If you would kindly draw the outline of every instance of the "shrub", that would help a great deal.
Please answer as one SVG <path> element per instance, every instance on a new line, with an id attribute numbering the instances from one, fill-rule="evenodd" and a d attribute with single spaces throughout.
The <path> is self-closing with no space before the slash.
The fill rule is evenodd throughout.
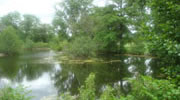
<path id="1" fill-rule="evenodd" d="M 114 89 L 112 87 L 108 86 L 107 86 L 105 90 L 102 94 L 100 98 L 100 100 L 116 100 L 114 93 L 113 95 Z"/>
<path id="2" fill-rule="evenodd" d="M 85 84 L 84 86 L 81 86 L 80 90 L 79 88 L 80 93 L 79 96 L 79 100 L 95 100 L 95 83 L 94 78 L 95 80 L 95 75 L 94 74 L 90 74 L 88 78 L 86 79 Z"/>
<path id="3" fill-rule="evenodd" d="M 63 40 L 63 41 L 58 40 L 58 38 L 56 38 L 51 42 L 49 43 L 50 47 L 51 48 L 58 51 L 62 51 L 68 44 L 68 41 L 67 40 Z"/>
<path id="4" fill-rule="evenodd" d="M 12 27 L 8 27 L 1 32 L 3 33 L 0 33 L 0 52 L 4 53 L 8 55 L 10 55 L 19 54 L 21 52 L 22 48 L 22 43 L 18 37 L 16 33 L 16 30 Z"/>
<path id="5" fill-rule="evenodd" d="M 94 80 L 95 76 L 94 74 L 90 74 L 88 78 L 86 79 L 85 84 L 86 85 L 81 86 L 80 90 L 79 88 L 79 93 L 78 97 L 76 96 L 71 96 L 70 93 L 65 93 L 61 95 L 60 94 L 60 99 L 58 100 L 95 100 L 95 84 Z"/>
<path id="6" fill-rule="evenodd" d="M 24 44 L 24 48 L 27 49 L 32 49 L 34 44 L 34 43 L 31 39 L 27 38 Z"/>
<path id="7" fill-rule="evenodd" d="M 145 39 L 139 36 L 135 36 L 135 38 L 130 41 L 132 42 L 127 41 L 129 42 L 126 42 L 124 46 L 126 53 L 135 54 L 149 54 L 149 51 L 147 47 L 148 43 L 147 45 L 147 41 L 143 40 Z"/>
<path id="8" fill-rule="evenodd" d="M 75 98 L 72 98 L 74 97 L 69 94 L 71 93 L 64 93 L 66 94 L 62 94 L 59 98 L 58 100 L 75 100 Z"/>
<path id="9" fill-rule="evenodd" d="M 74 57 L 87 57 L 94 56 L 96 52 L 97 47 L 95 42 L 89 37 L 85 36 L 80 36 L 82 37 L 78 37 L 74 39 L 74 40 L 70 42 L 68 46 L 65 48 L 64 49 L 65 53 L 70 55 Z"/>
<path id="10" fill-rule="evenodd" d="M 2 89 L 0 89 L 0 100 L 30 100 L 33 98 L 29 96 L 27 96 L 30 92 L 31 91 L 26 91 L 26 89 L 21 86 L 20 86 L 16 88 L 12 88 L 8 86 L 9 87 L 6 87 Z"/>
<path id="11" fill-rule="evenodd" d="M 69 98 L 70 98 L 69 100 L 180 100 L 180 88 L 177 88 L 176 85 L 172 84 L 167 80 L 160 80 L 154 79 L 150 77 L 146 76 L 137 76 L 137 77 L 135 80 L 134 78 L 130 79 L 129 80 L 130 83 L 132 88 L 129 94 L 125 96 L 115 88 L 111 88 L 110 86 L 106 86 L 106 89 L 103 91 L 101 96 L 95 95 L 95 84 L 94 80 L 95 76 L 94 74 L 90 74 L 90 75 L 86 80 L 85 85 L 81 87 L 79 91 L 80 91 L 77 99 L 73 98 L 74 97 L 69 95 L 71 94 L 65 95 L 62 96 L 67 99 L 63 99 L 61 100 L 66 100 Z"/>
<path id="12" fill-rule="evenodd" d="M 33 48 L 48 48 L 49 46 L 49 44 L 47 43 L 42 42 L 38 42 L 33 44 Z"/>
<path id="13" fill-rule="evenodd" d="M 176 85 L 172 84 L 167 80 L 157 80 L 150 77 L 140 76 L 136 79 L 134 79 L 129 82 L 132 84 L 132 90 L 129 96 L 130 96 L 134 98 L 133 100 L 180 100 L 180 88 L 176 88 Z"/>
<path id="14" fill-rule="evenodd" d="M 131 54 L 144 54 L 145 52 L 145 45 L 142 43 L 137 43 L 139 44 L 132 42 L 134 43 L 128 43 L 124 46 L 126 51 L 126 53 Z"/>
<path id="15" fill-rule="evenodd" d="M 24 44 L 24 49 L 29 49 L 42 48 L 49 48 L 49 44 L 48 43 L 40 42 L 35 42 L 37 43 L 34 42 L 30 39 L 26 39 L 25 43 Z"/>
<path id="16" fill-rule="evenodd" d="M 180 65 L 173 65 L 175 66 L 170 66 L 163 68 L 160 69 L 165 73 L 163 74 L 165 74 L 167 79 L 171 81 L 170 82 L 175 84 L 179 86 L 180 86 L 180 74 L 179 76 L 180 70 Z"/>

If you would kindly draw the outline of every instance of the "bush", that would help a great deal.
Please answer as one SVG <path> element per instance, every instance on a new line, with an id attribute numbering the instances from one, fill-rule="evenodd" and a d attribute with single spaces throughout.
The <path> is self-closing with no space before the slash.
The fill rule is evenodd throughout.
<path id="1" fill-rule="evenodd" d="M 30 92 L 31 91 L 26 91 L 26 89 L 21 86 L 20 86 L 16 88 L 6 87 L 2 89 L 0 89 L 0 100 L 31 100 L 32 98 L 33 97 L 27 96 Z"/>
<path id="2" fill-rule="evenodd" d="M 143 40 L 145 39 L 139 36 L 135 36 L 135 39 L 132 39 L 130 43 L 129 40 L 124 46 L 126 53 L 133 54 L 143 54 L 141 55 L 145 54 L 149 54 L 149 51 L 147 47 L 147 41 Z"/>
<path id="3" fill-rule="evenodd" d="M 49 44 L 47 43 L 42 42 L 38 42 L 33 44 L 33 48 L 48 48 L 49 46 Z"/>
<path id="4" fill-rule="evenodd" d="M 58 100 L 75 100 L 75 98 L 74 97 L 69 94 L 71 93 L 64 93 L 66 94 L 62 94 Z"/>
<path id="5" fill-rule="evenodd" d="M 164 73 L 167 79 L 171 81 L 170 82 L 175 84 L 179 86 L 180 86 L 180 73 L 179 75 L 180 71 L 180 65 L 173 65 L 175 66 L 170 66 L 162 68 L 161 69 Z"/>
<path id="6" fill-rule="evenodd" d="M 133 42 L 134 43 L 127 43 L 125 46 L 126 53 L 131 54 L 145 54 L 146 49 L 145 51 L 145 45 L 142 43 L 137 44 Z"/>
<path id="7" fill-rule="evenodd" d="M 96 95 L 95 94 L 95 84 L 94 80 L 95 76 L 94 74 L 90 74 L 90 75 L 86 80 L 85 85 L 80 88 L 78 97 L 77 97 L 78 99 L 73 98 L 73 96 L 70 96 L 70 94 L 65 95 L 64 94 L 62 99 L 63 100 L 67 100 L 68 97 L 69 98 L 71 98 L 68 100 L 180 100 L 180 88 L 177 88 L 176 85 L 172 84 L 167 80 L 160 80 L 154 79 L 150 77 L 146 76 L 137 76 L 137 78 L 135 79 L 129 79 L 129 81 L 131 85 L 132 88 L 129 94 L 126 96 L 117 90 L 115 89 L 117 88 L 111 88 L 110 86 L 106 86 L 106 89 L 103 91 L 101 96 L 100 97 Z M 64 98 L 66 98 L 66 99 L 63 99 Z"/>
<path id="8" fill-rule="evenodd" d="M 66 40 L 64 40 L 60 41 L 59 38 L 55 38 L 52 40 L 53 41 L 49 43 L 50 48 L 52 48 L 54 50 L 61 51 L 68 45 L 68 41 Z"/>
<path id="9" fill-rule="evenodd" d="M 86 79 L 85 84 L 84 86 L 81 86 L 80 90 L 79 88 L 80 93 L 79 96 L 79 100 L 95 100 L 95 81 L 94 83 L 95 75 L 94 74 L 90 74 L 88 78 Z"/>
<path id="10" fill-rule="evenodd" d="M 180 88 L 176 88 L 176 85 L 172 84 L 167 80 L 157 80 L 150 77 L 139 76 L 138 78 L 134 80 L 134 79 L 129 82 L 132 84 L 132 90 L 129 96 L 133 97 L 133 100 L 180 100 Z"/>
<path id="11" fill-rule="evenodd" d="M 34 44 L 34 43 L 31 39 L 27 38 L 24 44 L 24 48 L 27 49 L 32 49 Z"/>
<path id="12" fill-rule="evenodd" d="M 86 79 L 85 84 L 86 85 L 81 86 L 81 88 L 79 90 L 79 95 L 77 96 L 71 96 L 70 93 L 67 93 L 60 95 L 60 99 L 57 100 L 95 100 L 95 83 L 94 78 L 95 80 L 95 74 L 90 74 L 88 78 Z"/>
<path id="13" fill-rule="evenodd" d="M 113 95 L 114 89 L 109 86 L 107 86 L 105 90 L 100 97 L 100 100 L 116 100 L 116 98 L 114 94 Z"/>
<path id="14" fill-rule="evenodd" d="M 40 42 L 34 42 L 30 39 L 26 39 L 25 43 L 24 44 L 24 49 L 30 49 L 43 48 L 49 48 L 49 44 L 48 43 Z"/>
<path id="15" fill-rule="evenodd" d="M 85 36 L 80 36 L 82 37 L 78 37 L 74 39 L 74 40 L 69 43 L 69 44 L 65 49 L 64 47 L 64 52 L 67 54 L 72 56 L 73 57 L 87 57 L 94 56 L 96 52 L 97 46 L 95 42 L 89 37 Z"/>
<path id="16" fill-rule="evenodd" d="M 22 48 L 22 43 L 18 37 L 16 33 L 16 30 L 12 27 L 8 27 L 1 32 L 3 33 L 0 33 L 0 52 L 4 53 L 8 55 L 10 55 L 19 54 L 21 52 Z"/>

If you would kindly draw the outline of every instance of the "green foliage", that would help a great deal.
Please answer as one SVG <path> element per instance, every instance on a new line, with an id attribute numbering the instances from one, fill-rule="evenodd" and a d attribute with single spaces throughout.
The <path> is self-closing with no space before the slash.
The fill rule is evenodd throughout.
<path id="1" fill-rule="evenodd" d="M 36 27 L 32 29 L 31 37 L 30 38 L 35 42 L 41 42 L 48 43 L 52 38 L 54 33 L 53 32 L 51 26 L 50 26 L 46 24 L 42 24 L 40 25 L 39 25 Z"/>
<path id="2" fill-rule="evenodd" d="M 114 95 L 113 92 L 114 94 L 114 89 L 112 87 L 108 86 L 107 86 L 105 90 L 105 92 L 104 90 L 101 96 L 100 95 L 100 100 L 117 100 Z"/>
<path id="3" fill-rule="evenodd" d="M 150 77 L 146 77 L 140 76 L 135 80 L 132 80 L 130 81 L 132 85 L 132 91 L 130 95 L 132 95 L 134 98 L 134 100 L 179 100 L 180 98 L 180 88 L 176 88 L 176 85 L 170 83 L 169 81 L 165 80 L 157 80 Z"/>
<path id="4" fill-rule="evenodd" d="M 172 59 L 170 60 L 175 61 L 179 58 L 180 54 L 179 49 L 180 51 L 180 45 L 176 42 L 178 41 L 169 40 L 171 39 L 164 38 L 161 36 L 153 36 L 153 38 L 151 44 L 150 42 L 148 46 L 150 49 L 152 54 L 153 53 L 155 55 L 160 56 L 158 57 L 163 57 L 168 59 Z"/>
<path id="5" fill-rule="evenodd" d="M 80 93 L 79 96 L 79 100 L 95 100 L 95 83 L 94 78 L 95 80 L 95 75 L 94 74 L 90 74 L 88 78 L 86 79 L 85 83 L 86 84 L 79 89 Z"/>
<path id="6" fill-rule="evenodd" d="M 51 41 L 51 40 L 54 36 L 54 31 L 51 25 L 46 24 L 42 24 L 38 18 L 36 16 L 32 15 L 23 15 L 23 17 L 17 12 L 12 12 L 14 13 L 10 13 L 0 18 L 0 32 L 2 32 L 2 36 L 5 36 L 3 31 L 5 31 L 7 32 L 6 36 L 10 38 L 0 43 L 2 44 L 5 43 L 1 48 L 1 52 L 7 53 L 12 52 L 14 53 L 11 54 L 20 53 L 15 49 L 17 48 L 20 50 L 22 49 L 18 46 L 17 46 L 19 41 L 25 42 L 24 43 L 24 45 L 23 45 L 25 49 L 31 49 L 35 47 L 47 47 L 47 43 Z M 9 48 L 10 46 L 12 47 L 13 44 L 14 47 L 14 50 L 12 51 L 12 48 L 10 48 Z M 10 44 L 6 44 L 7 42 L 7 40 L 10 42 L 11 40 L 11 45 Z M 6 45 L 6 47 L 8 47 L 9 49 L 4 49 Z M 9 28 L 10 25 L 13 29 Z M 9 33 L 13 33 L 14 34 L 9 34 Z M 14 39 L 10 39 L 13 38 L 14 36 Z M 11 35 L 13 36 L 10 36 Z"/>
<path id="7" fill-rule="evenodd" d="M 147 46 L 148 45 L 146 41 L 143 39 L 136 37 L 136 39 L 133 39 L 132 42 L 129 42 L 124 45 L 125 51 L 125 53 L 132 54 L 143 54 L 141 55 L 145 54 L 148 54 L 149 52 Z"/>
<path id="8" fill-rule="evenodd" d="M 75 98 L 68 93 L 67 93 L 60 95 L 59 100 L 75 100 Z"/>
<path id="9" fill-rule="evenodd" d="M 26 39 L 25 43 L 24 44 L 24 49 L 28 49 L 32 50 L 30 49 L 43 48 L 49 48 L 49 46 L 50 44 L 42 42 L 34 42 L 30 39 Z"/>
<path id="10" fill-rule="evenodd" d="M 166 76 L 169 81 L 170 79 L 170 82 L 177 85 L 178 86 L 180 86 L 180 74 L 179 76 L 180 70 L 180 65 L 175 65 L 173 66 L 174 65 L 167 67 L 161 69 L 164 73 Z"/>
<path id="11" fill-rule="evenodd" d="M 36 16 L 30 15 L 23 15 L 23 20 L 21 21 L 20 28 L 22 31 L 22 32 L 21 36 L 22 40 L 28 39 L 26 38 L 32 39 L 32 37 L 34 34 L 33 33 L 35 28 L 36 28 L 40 25 L 40 21 Z"/>
<path id="12" fill-rule="evenodd" d="M 142 43 L 142 42 L 138 44 L 136 41 L 135 43 L 133 42 L 131 43 L 129 43 L 125 44 L 125 49 L 126 53 L 131 54 L 143 54 L 141 55 L 145 54 L 146 50 L 145 52 L 145 44 Z"/>
<path id="13" fill-rule="evenodd" d="M 67 93 L 60 95 L 60 100 L 95 100 L 95 83 L 94 78 L 95 80 L 95 73 L 94 75 L 93 73 L 89 75 L 85 82 L 85 85 L 81 86 L 80 90 L 79 88 L 79 93 L 78 97 L 74 96 L 72 96 L 68 93 Z"/>
<path id="14" fill-rule="evenodd" d="M 129 81 L 131 85 L 131 91 L 128 95 L 124 96 L 123 94 L 119 94 L 115 92 L 116 88 L 112 88 L 109 86 L 107 86 L 100 97 L 96 95 L 95 94 L 94 78 L 95 78 L 94 74 L 90 74 L 90 75 L 86 80 L 86 84 L 80 88 L 80 93 L 78 99 L 72 99 L 72 98 L 73 97 L 68 94 L 66 98 L 71 98 L 70 100 L 95 100 L 95 98 L 98 100 L 179 100 L 180 98 L 180 88 L 177 88 L 176 85 L 172 84 L 170 81 L 166 80 L 160 80 L 154 79 L 150 77 L 144 76 L 137 76 L 137 78 L 129 79 Z M 67 99 L 62 99 L 65 100 Z M 117 91 L 119 91 L 118 89 Z"/>
<path id="15" fill-rule="evenodd" d="M 49 44 L 47 43 L 42 42 L 38 42 L 33 44 L 33 48 L 48 48 L 49 46 Z"/>
<path id="16" fill-rule="evenodd" d="M 81 38 L 81 36 L 89 37 L 96 42 L 97 48 L 99 52 L 118 52 L 124 49 L 124 40 L 128 38 L 128 33 L 130 33 L 129 28 L 128 30 L 127 20 L 125 16 L 126 15 L 122 13 L 124 9 L 118 9 L 117 10 L 118 6 L 114 4 L 113 5 L 109 5 L 105 7 L 93 7 L 92 4 L 92 0 L 74 0 L 76 1 L 70 0 L 65 0 L 61 6 L 65 9 L 57 9 L 56 15 L 53 22 L 55 29 L 60 37 L 65 38 L 67 37 L 67 34 L 71 34 L 72 36 L 68 38 L 70 38 L 76 40 L 74 41 L 79 40 L 75 38 Z M 78 49 L 81 50 L 78 52 L 87 51 Z"/>
<path id="17" fill-rule="evenodd" d="M 34 44 L 34 43 L 31 39 L 27 38 L 24 44 L 24 48 L 27 49 L 32 49 Z"/>
<path id="18" fill-rule="evenodd" d="M 79 35 L 82 28 L 79 28 L 78 26 L 80 21 L 83 17 L 87 17 L 90 13 L 91 10 L 89 9 L 93 6 L 92 5 L 93 0 L 65 0 L 65 1 L 61 3 L 59 8 L 63 8 L 61 9 L 56 8 L 56 15 L 54 20 L 53 23 L 55 27 L 55 29 L 60 36 L 66 37 L 69 33 L 73 35 L 71 36 Z"/>
<path id="19" fill-rule="evenodd" d="M 7 27 L 7 28 L 3 30 L 0 34 L 0 52 L 4 53 L 8 55 L 20 54 L 19 53 L 21 52 L 22 48 L 22 43 L 18 37 L 16 31 L 13 27 Z"/>
<path id="20" fill-rule="evenodd" d="M 83 36 L 79 37 L 78 37 L 71 41 L 64 50 L 66 54 L 71 56 L 74 57 L 81 57 L 79 58 L 83 57 L 87 57 L 94 56 L 96 51 L 97 45 L 96 47 L 96 43 L 89 37 Z"/>
<path id="21" fill-rule="evenodd" d="M 93 14 L 92 15 L 94 19 L 94 23 L 96 23 L 93 30 L 94 34 L 93 34 L 96 41 L 100 50 L 100 51 L 111 52 L 116 52 L 120 51 L 119 49 L 123 50 L 124 49 L 123 47 L 124 43 L 123 41 L 124 39 L 128 39 L 128 33 L 130 33 L 128 28 L 127 27 L 127 21 L 125 17 L 124 17 L 120 11 L 116 10 L 115 11 L 116 7 L 115 5 L 110 5 L 103 8 L 97 8 L 95 9 L 95 13 Z M 121 15 L 123 16 L 118 16 Z"/>
<path id="22" fill-rule="evenodd" d="M 54 38 L 54 40 L 53 38 L 49 44 L 50 48 L 52 48 L 53 50 L 62 51 L 66 46 L 67 48 L 68 42 L 67 40 L 62 40 L 57 37 Z"/>
<path id="23" fill-rule="evenodd" d="M 2 25 L 1 29 L 2 27 L 3 29 L 9 26 L 11 26 L 16 29 L 18 30 L 19 25 L 21 21 L 21 18 L 20 13 L 16 12 L 12 12 L 10 13 L 9 13 L 1 18 L 0 23 Z"/>
<path id="24" fill-rule="evenodd" d="M 179 13 L 179 1 L 172 0 L 166 1 L 168 0 L 151 0 L 148 4 L 148 6 L 151 10 L 150 16 L 148 20 L 142 26 L 142 32 L 146 34 L 147 38 L 148 41 L 149 39 L 149 44 L 148 46 L 150 50 L 151 53 L 160 57 L 164 57 L 165 58 L 173 60 L 171 61 L 176 61 L 180 58 L 179 55 L 179 33 L 180 29 L 179 31 L 180 24 L 179 26 L 179 19 L 178 19 L 180 14 Z"/>
<path id="25" fill-rule="evenodd" d="M 27 91 L 25 87 L 24 89 L 22 86 L 20 86 L 16 88 L 8 87 L 6 87 L 2 89 L 0 89 L 0 100 L 31 100 L 32 98 L 33 97 L 27 96 L 30 92 L 31 91 Z"/>

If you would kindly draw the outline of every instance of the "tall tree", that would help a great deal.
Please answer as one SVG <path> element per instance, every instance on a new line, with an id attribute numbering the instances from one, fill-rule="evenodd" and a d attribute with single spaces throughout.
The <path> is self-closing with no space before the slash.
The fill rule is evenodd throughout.
<path id="1" fill-rule="evenodd" d="M 40 25 L 32 29 L 32 34 L 31 39 L 35 42 L 42 42 L 46 43 L 50 41 L 53 36 L 54 32 L 53 34 L 54 31 L 53 31 L 51 26 L 47 24 L 40 24 Z"/>
<path id="2" fill-rule="evenodd" d="M 2 17 L 1 18 L 0 23 L 3 27 L 4 25 L 4 28 L 10 26 L 11 26 L 16 29 L 18 29 L 19 26 L 21 21 L 21 17 L 20 13 L 16 12 L 12 12 Z"/>
<path id="3" fill-rule="evenodd" d="M 32 15 L 23 15 L 23 21 L 21 23 L 21 29 L 23 32 L 22 38 L 24 39 L 29 38 L 31 38 L 33 34 L 33 29 L 37 28 L 40 24 L 40 21 L 36 16 Z"/>
<path id="4" fill-rule="evenodd" d="M 68 26 L 66 22 L 64 17 L 65 17 L 64 13 L 62 11 L 58 11 L 57 9 L 56 14 L 54 18 L 52 24 L 53 22 L 53 27 L 55 32 L 58 36 L 60 40 L 68 39 Z"/>
<path id="5" fill-rule="evenodd" d="M 90 7 L 91 9 L 93 0 L 65 0 L 63 3 L 59 4 L 59 6 L 55 9 L 57 9 L 56 14 L 58 17 L 59 15 L 59 19 L 61 23 L 60 25 L 59 23 L 59 28 L 62 29 L 63 29 L 63 32 L 67 31 L 67 34 L 71 34 L 74 35 L 79 33 L 79 28 L 78 30 L 77 25 L 80 21 L 80 20 L 83 16 L 87 16 L 90 12 Z M 63 27 L 64 29 L 64 27 L 68 28 L 64 31 Z M 57 8 L 59 7 L 60 9 Z M 58 19 L 57 17 L 56 20 Z"/>
<path id="6" fill-rule="evenodd" d="M 123 49 L 123 41 L 125 37 L 127 39 L 129 32 L 130 32 L 126 24 L 127 24 L 127 19 L 123 16 L 119 15 L 119 10 L 115 9 L 117 7 L 114 5 L 110 5 L 105 7 L 99 8 L 98 7 L 93 15 L 95 20 L 96 25 L 93 27 L 95 28 L 94 35 L 96 41 L 97 41 L 101 48 L 99 48 L 109 52 L 116 52 L 120 51 L 117 49 Z"/>
<path id="7" fill-rule="evenodd" d="M 178 61 L 179 58 L 180 60 L 180 44 L 179 46 L 180 40 L 180 34 L 179 36 L 180 28 L 180 6 L 180 1 L 174 0 L 151 0 L 151 2 L 149 2 L 149 6 L 151 13 L 151 17 L 150 21 L 147 22 L 149 23 L 144 24 L 142 29 L 143 31 L 149 37 L 147 38 L 150 42 L 150 44 L 149 46 L 151 53 L 164 58 L 173 59 L 172 61 Z"/>

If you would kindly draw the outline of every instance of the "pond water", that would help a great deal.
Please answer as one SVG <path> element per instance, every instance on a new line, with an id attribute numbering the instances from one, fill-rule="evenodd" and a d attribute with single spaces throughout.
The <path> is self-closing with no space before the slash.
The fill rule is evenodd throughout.
<path id="1" fill-rule="evenodd" d="M 121 56 L 119 55 L 98 57 L 109 63 L 97 62 L 91 63 L 75 64 L 61 63 L 54 58 L 58 54 L 53 51 L 36 51 L 32 52 L 27 52 L 20 56 L 16 57 L 0 57 L 0 88 L 4 86 L 5 84 L 9 84 L 15 87 L 15 86 L 22 85 L 28 87 L 28 89 L 32 91 L 31 95 L 35 96 L 34 100 L 40 100 L 47 96 L 55 95 L 59 94 L 63 92 L 69 91 L 73 94 L 76 94 L 78 92 L 78 88 L 83 84 L 85 80 L 91 72 L 95 73 L 96 77 L 95 81 L 97 90 L 102 91 L 104 86 L 108 84 L 115 87 L 119 84 L 126 93 L 126 82 L 124 78 L 135 77 L 136 74 L 139 73 L 143 75 L 150 75 L 154 77 L 158 76 L 159 72 L 160 65 L 160 61 L 157 59 L 139 57 L 131 56 Z M 109 62 L 108 61 L 113 61 Z"/>

